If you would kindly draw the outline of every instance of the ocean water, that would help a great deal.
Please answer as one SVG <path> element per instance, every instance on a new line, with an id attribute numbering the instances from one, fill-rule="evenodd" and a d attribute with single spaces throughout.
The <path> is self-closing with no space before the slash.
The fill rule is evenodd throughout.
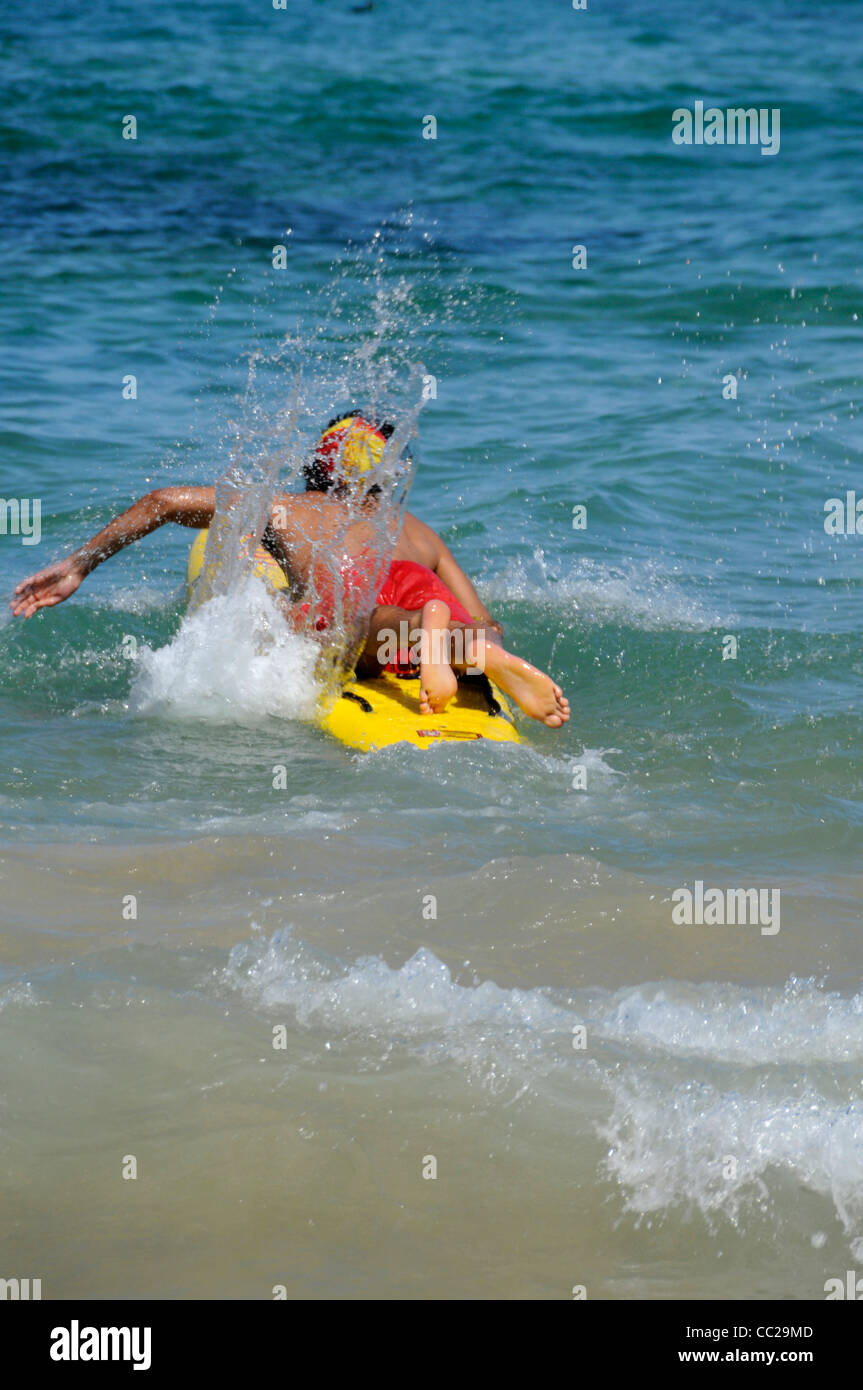
<path id="1" fill-rule="evenodd" d="M 41 539 L 0 534 L 0 596 L 155 486 L 215 480 L 237 446 L 278 448 L 278 407 L 302 377 L 307 429 L 326 412 L 321 377 L 337 369 L 389 394 L 417 363 L 437 384 L 421 415 L 410 507 L 441 532 L 523 655 L 554 673 L 574 705 L 566 731 L 525 728 L 525 746 L 350 753 L 315 728 L 308 650 L 274 628 L 261 592 L 240 590 L 184 618 L 187 532 L 168 526 L 102 567 L 69 602 L 24 624 L 0 618 L 0 1169 L 4 1211 L 0 1277 L 40 1277 L 47 1297 L 293 1298 L 572 1298 L 813 1298 L 863 1260 L 861 536 L 825 531 L 825 503 L 858 488 L 861 330 L 859 8 L 853 0 L 693 6 L 499 1 L 492 6 L 319 3 L 140 7 L 52 2 L 34 16 L 0 5 L 3 293 L 0 299 L 0 495 L 42 503 Z M 781 150 L 673 144 L 671 112 L 696 103 L 781 110 Z M 780 893 L 782 924 L 677 924 L 672 894 L 696 884 Z M 254 353 L 271 363 L 264 425 L 242 403 Z"/>

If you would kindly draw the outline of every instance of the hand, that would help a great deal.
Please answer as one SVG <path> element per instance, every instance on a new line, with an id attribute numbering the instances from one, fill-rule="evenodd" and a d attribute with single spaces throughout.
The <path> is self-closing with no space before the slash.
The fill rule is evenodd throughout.
<path id="1" fill-rule="evenodd" d="M 43 608 L 57 605 L 72 595 L 79 587 L 85 576 L 78 562 L 72 557 L 47 567 L 26 579 L 16 587 L 10 605 L 14 616 L 30 617 Z"/>

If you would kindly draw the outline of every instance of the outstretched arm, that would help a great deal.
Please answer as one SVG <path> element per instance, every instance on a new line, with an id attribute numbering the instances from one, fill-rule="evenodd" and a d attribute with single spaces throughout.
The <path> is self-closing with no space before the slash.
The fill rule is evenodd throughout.
<path id="1" fill-rule="evenodd" d="M 141 498 L 128 510 L 113 520 L 71 556 L 40 571 L 21 582 L 15 589 L 11 605 L 14 616 L 30 617 L 42 608 L 56 605 L 71 596 L 94 568 L 115 553 L 169 522 L 198 528 L 208 526 L 214 514 L 215 488 L 171 487 L 154 491 Z"/>

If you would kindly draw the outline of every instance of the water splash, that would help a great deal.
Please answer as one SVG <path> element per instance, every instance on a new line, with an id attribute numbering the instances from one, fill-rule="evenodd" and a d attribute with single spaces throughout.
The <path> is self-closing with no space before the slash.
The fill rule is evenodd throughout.
<path id="1" fill-rule="evenodd" d="M 216 484 L 215 513 L 209 530 L 202 570 L 190 597 L 190 611 L 194 611 L 216 596 L 225 595 L 251 575 L 255 567 L 255 553 L 269 516 L 271 502 L 279 475 L 286 463 L 291 466 L 290 444 L 296 420 L 300 381 L 295 381 L 289 405 L 270 414 L 258 382 L 259 367 L 267 361 L 259 350 L 250 357 L 248 379 L 241 414 L 243 424 L 235 426 L 235 438 L 228 465 Z"/>
<path id="2" fill-rule="evenodd" d="M 597 1171 L 616 1185 L 624 1208 L 640 1220 L 676 1213 L 714 1229 L 722 1217 L 743 1232 L 770 1209 L 778 1222 L 784 1190 L 808 1191 L 830 1202 L 854 1255 L 863 1247 L 863 1108 L 858 1079 L 863 1047 L 863 997 L 846 998 L 808 981 L 791 980 L 783 989 L 669 981 L 615 991 L 504 988 L 488 979 L 462 983 L 426 945 L 397 968 L 377 954 L 349 961 L 311 948 L 287 928 L 267 940 L 240 943 L 232 950 L 222 980 L 257 1008 L 289 1009 L 298 1033 L 356 1047 L 365 1068 L 380 1071 L 405 1054 L 426 1065 L 455 1065 L 488 1090 L 532 1093 L 565 1125 L 567 1097 L 578 1096 L 594 1110 L 592 1128 L 607 1149 Z M 590 1046 L 583 1053 L 572 1045 L 576 1025 L 584 1025 Z M 604 1118 L 594 1109 L 605 1093 Z"/>
<path id="3" fill-rule="evenodd" d="M 259 544 L 269 526 L 269 549 L 281 559 L 292 588 L 279 599 L 293 628 L 318 643 L 316 671 L 322 709 L 331 704 L 353 669 L 365 640 L 370 616 L 402 524 L 413 468 L 410 447 L 424 400 L 422 364 L 412 361 L 405 318 L 413 304 L 409 286 L 402 275 L 391 276 L 382 234 L 377 232 L 369 245 L 342 263 L 323 293 L 314 298 L 309 319 L 269 347 L 259 345 L 249 357 L 248 376 L 236 419 L 229 422 L 229 461 L 217 484 L 215 509 L 201 573 L 189 602 L 192 614 L 213 601 L 237 593 L 260 564 Z M 357 483 L 318 499 L 318 515 L 307 499 L 306 511 L 286 489 L 299 478 L 327 419 L 357 409 L 371 418 L 395 422 L 378 464 Z M 345 308 L 345 276 L 359 272 L 368 293 L 365 304 Z M 309 528 L 299 548 L 295 532 L 306 514 Z M 279 517 L 290 514 L 292 524 L 280 526 Z M 318 527 L 324 508 L 327 525 Z"/>
<path id="4" fill-rule="evenodd" d="M 186 617 L 173 641 L 156 651 L 144 646 L 139 655 L 137 671 L 130 695 L 130 707 L 136 715 L 160 714 L 175 717 L 249 723 L 270 716 L 307 721 L 314 716 L 320 694 L 315 673 L 318 652 L 315 644 L 290 630 L 272 594 L 254 577 L 238 580 L 230 593 L 216 594 Z"/>

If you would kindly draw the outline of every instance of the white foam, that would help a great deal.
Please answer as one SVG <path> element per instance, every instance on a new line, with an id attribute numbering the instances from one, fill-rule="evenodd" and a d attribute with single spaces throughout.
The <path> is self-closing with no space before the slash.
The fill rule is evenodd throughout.
<path id="1" fill-rule="evenodd" d="M 514 771 L 518 779 L 518 800 L 523 805 L 528 795 L 539 788 L 544 803 L 548 803 L 555 787 L 570 801 L 575 770 L 582 768 L 588 775 L 582 797 L 600 790 L 620 787 L 625 781 L 625 773 L 605 761 L 606 755 L 618 755 L 622 751 L 616 748 L 583 748 L 580 754 L 562 756 L 542 752 L 527 742 L 520 744 L 487 741 L 465 744 L 442 741 L 425 750 L 408 743 L 397 743 L 364 755 L 357 760 L 358 769 L 376 777 L 381 766 L 389 765 L 394 773 L 401 772 L 413 777 L 419 770 L 426 785 L 436 777 L 455 789 L 461 780 L 466 795 L 471 798 L 476 792 L 476 769 L 481 766 L 484 786 L 495 786 L 495 806 L 501 806 L 500 783 L 491 783 L 493 775 L 510 778 Z M 458 815 L 465 809 L 459 806 L 457 791 L 453 789 L 451 814 Z M 468 814 L 475 814 L 473 799 L 467 801 Z M 530 735 L 531 723 L 526 718 L 521 725 Z"/>
<path id="2" fill-rule="evenodd" d="M 863 995 L 846 998 L 819 988 L 814 982 L 792 980 L 783 988 L 745 989 L 732 985 L 667 983 L 619 991 L 611 997 L 595 994 L 587 1011 L 590 1032 L 627 1050 L 627 1067 L 604 1075 L 613 1103 L 610 1120 L 600 1131 L 610 1146 L 606 1169 L 624 1188 L 626 1207 L 641 1214 L 677 1208 L 700 1211 L 708 1220 L 720 1212 L 737 1224 L 750 1208 L 766 1209 L 778 1176 L 830 1199 L 854 1250 L 863 1239 L 863 1106 L 857 1080 L 863 1056 Z"/>
<path id="3" fill-rule="evenodd" d="M 157 650 L 142 648 L 130 695 L 130 705 L 135 713 L 162 713 L 183 717 L 245 720 L 271 716 L 307 720 L 314 715 L 320 693 L 313 674 L 318 650 L 313 642 L 292 632 L 273 597 L 259 580 L 250 577 L 228 594 L 216 597 L 183 619 L 179 632 L 167 646 Z"/>
<path id="4" fill-rule="evenodd" d="M 708 612 L 696 598 L 685 595 L 671 577 L 657 565 L 647 562 L 622 566 L 612 566 L 587 557 L 551 562 L 538 547 L 529 562 L 517 558 L 481 586 L 484 596 L 495 601 L 522 601 L 559 608 L 564 607 L 582 622 L 618 621 L 645 630 L 681 629 L 698 631 L 729 624 L 731 617 Z"/>
<path id="5" fill-rule="evenodd" d="M 380 957 L 361 957 L 352 966 L 318 955 L 283 932 L 271 939 L 262 955 L 243 946 L 232 951 L 229 969 L 266 1006 L 289 1004 L 301 1026 L 317 1021 L 329 1027 L 347 1024 L 350 1031 L 365 1030 L 372 1032 L 382 1026 L 406 1039 L 457 1030 L 464 1026 L 494 1026 L 497 1030 L 556 1031 L 570 1023 L 569 1011 L 552 1003 L 540 990 L 503 989 L 489 980 L 474 986 L 455 983 L 448 966 L 426 948 L 421 948 L 400 968 L 389 967 Z"/>
<path id="6" fill-rule="evenodd" d="M 34 1006 L 39 1002 L 34 993 L 32 986 L 29 982 L 18 982 L 0 989 L 0 1011 L 10 1007 L 27 1007 Z"/>
<path id="7" fill-rule="evenodd" d="M 87 594 L 89 606 L 94 609 L 129 614 L 138 616 L 162 609 L 176 600 L 182 592 L 175 583 L 170 587 L 160 587 L 151 580 L 145 585 L 118 587 L 105 594 Z"/>
<path id="8" fill-rule="evenodd" d="M 762 1078 L 751 1089 L 721 1088 L 700 1080 L 669 1084 L 640 1072 L 608 1080 L 614 1092 L 614 1107 L 609 1121 L 600 1131 L 610 1146 L 605 1166 L 625 1190 L 625 1206 L 641 1215 L 677 1207 L 711 1217 L 721 1212 L 737 1225 L 747 1209 L 757 1205 L 764 1211 L 771 1191 L 767 1179 L 779 1175 L 830 1199 L 853 1247 L 863 1234 L 863 1102 L 831 1099 L 813 1087 L 777 1086 L 772 1078 Z"/>
<path id="9" fill-rule="evenodd" d="M 289 1010 L 301 1031 L 339 1037 L 371 1050 L 369 1065 L 379 1065 L 397 1047 L 426 1062 L 451 1062 L 495 1092 L 516 1081 L 521 1092 L 539 1088 L 554 1107 L 599 1083 L 609 1096 L 608 1116 L 597 1132 L 610 1145 L 604 1168 L 622 1189 L 626 1207 L 640 1215 L 680 1208 L 712 1222 L 720 1212 L 736 1223 L 767 1209 L 780 1181 L 829 1198 L 854 1250 L 863 1239 L 863 1105 L 857 1080 L 863 1053 L 863 997 L 845 998 L 808 982 L 790 981 L 785 989 L 671 982 L 616 991 L 577 991 L 569 996 L 543 989 L 504 989 L 491 981 L 457 984 L 447 966 L 425 947 L 396 969 L 378 957 L 364 957 L 350 964 L 313 952 L 284 932 L 270 940 L 237 947 L 232 953 L 225 979 L 255 1006 Z M 573 1050 L 573 1026 L 586 1024 L 587 1049 Z"/>
<path id="10" fill-rule="evenodd" d="M 643 1056 L 662 1054 L 744 1065 L 863 1062 L 863 994 L 848 998 L 819 989 L 812 981 L 790 980 L 784 988 L 747 989 L 724 984 L 688 984 L 647 985 L 621 991 L 601 1003 L 592 1023 L 604 1038 L 636 1044 Z"/>
<path id="11" fill-rule="evenodd" d="M 268 1008 L 288 1007 L 301 1029 L 322 1030 L 372 1043 L 378 1055 L 400 1045 L 426 1062 L 444 1059 L 454 1061 L 487 1084 L 507 1084 L 529 1062 L 535 1073 L 542 1062 L 544 1050 L 554 1036 L 559 1040 L 550 1055 L 557 1056 L 571 1034 L 571 1012 L 551 1002 L 540 990 L 503 989 L 489 980 L 475 985 L 456 984 L 447 965 L 424 947 L 397 969 L 377 957 L 362 957 L 350 966 L 314 952 L 287 933 L 278 933 L 265 947 L 256 943 L 233 949 L 225 978 L 232 987 L 239 987 L 248 998 Z"/>

